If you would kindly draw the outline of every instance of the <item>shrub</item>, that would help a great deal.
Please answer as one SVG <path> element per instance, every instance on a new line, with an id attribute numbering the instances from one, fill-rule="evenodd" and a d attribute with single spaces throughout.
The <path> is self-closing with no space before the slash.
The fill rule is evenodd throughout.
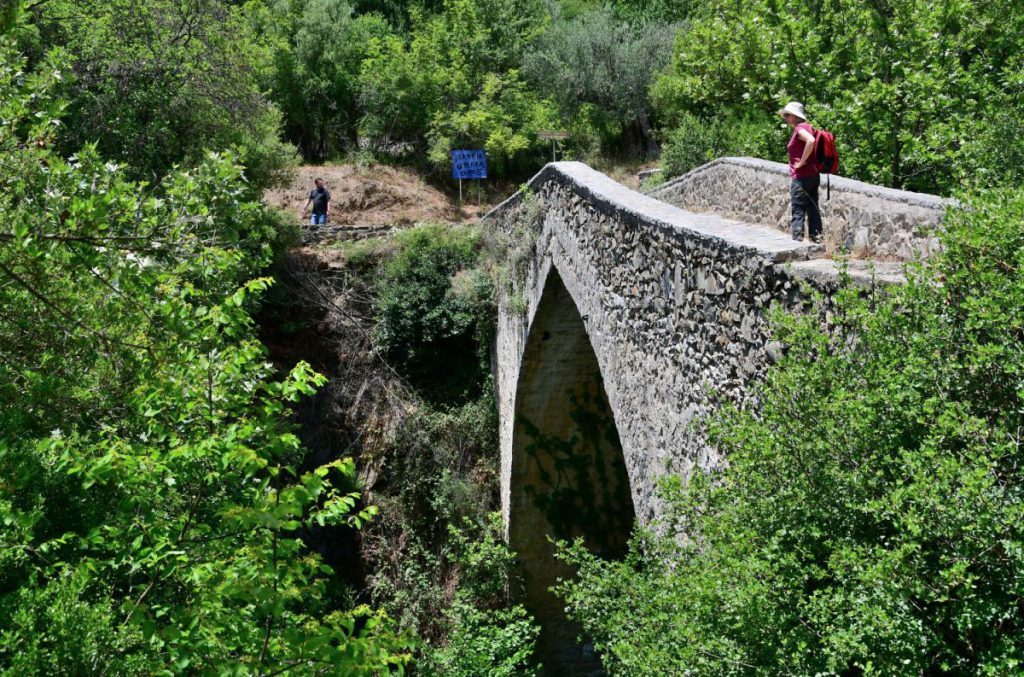
<path id="1" fill-rule="evenodd" d="M 467 521 L 461 530 L 450 524 L 451 556 L 459 575 L 459 587 L 454 600 L 445 615 L 448 631 L 444 646 L 427 653 L 425 664 L 427 673 L 457 677 L 474 677 L 478 675 L 493 677 L 531 676 L 537 674 L 531 660 L 539 629 L 522 606 L 508 604 L 508 595 L 515 568 L 515 556 L 502 539 L 503 524 L 499 513 L 492 513 L 486 525 L 478 525 Z"/>
<path id="2" fill-rule="evenodd" d="M 665 179 L 683 174 L 710 161 L 723 156 L 741 156 L 770 157 L 784 149 L 785 140 L 777 131 L 778 124 L 737 121 L 727 118 L 704 119 L 688 113 L 679 116 L 677 126 L 668 133 L 662 156 Z"/>
<path id="3" fill-rule="evenodd" d="M 510 603 L 509 591 L 514 581 L 515 558 L 503 540 L 500 514 L 489 512 L 497 508 L 497 418 L 493 397 L 487 396 L 448 412 L 420 410 L 408 419 L 383 462 L 384 472 L 375 494 L 381 514 L 368 531 L 366 551 L 373 570 L 369 584 L 375 601 L 407 627 L 415 629 L 426 640 L 417 667 L 427 674 L 450 675 L 530 675 L 529 661 L 539 629 L 522 607 Z"/>
<path id="4" fill-rule="evenodd" d="M 377 325 L 374 333 L 377 348 L 394 362 L 395 366 L 430 398 L 445 402 L 459 403 L 479 395 L 488 370 L 489 342 L 493 329 L 494 288 L 490 275 L 475 267 L 481 257 L 482 239 L 479 229 L 435 225 L 420 226 L 398 236 L 398 249 L 385 266 L 377 286 Z"/>
<path id="5" fill-rule="evenodd" d="M 437 650 L 431 654 L 424 669 L 427 674 L 440 675 L 447 677 L 533 677 L 540 673 L 531 663 L 535 643 L 539 630 L 521 605 L 499 610 L 482 611 L 458 601 L 451 610 L 449 616 L 452 628 L 445 647 Z"/>

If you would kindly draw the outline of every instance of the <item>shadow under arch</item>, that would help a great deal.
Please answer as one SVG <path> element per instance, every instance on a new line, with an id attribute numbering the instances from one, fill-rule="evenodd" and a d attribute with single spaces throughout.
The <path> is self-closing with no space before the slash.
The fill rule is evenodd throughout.
<path id="1" fill-rule="evenodd" d="M 562 604 L 549 590 L 558 578 L 572 576 L 572 570 L 554 557 L 555 547 L 549 540 L 582 538 L 590 550 L 608 559 L 624 556 L 636 517 L 623 452 L 597 358 L 578 308 L 555 268 L 551 268 L 526 342 L 517 383 L 510 490 L 509 541 L 520 562 L 523 576 L 522 601 L 543 627 L 537 652 L 550 674 L 583 674 L 593 669 L 597 659 L 580 648 L 575 641 L 580 629 L 567 621 Z"/>

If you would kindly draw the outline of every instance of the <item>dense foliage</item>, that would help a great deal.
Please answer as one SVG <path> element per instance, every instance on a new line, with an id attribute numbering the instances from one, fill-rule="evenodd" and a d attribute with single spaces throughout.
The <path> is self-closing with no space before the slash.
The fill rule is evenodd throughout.
<path id="1" fill-rule="evenodd" d="M 95 144 L 102 157 L 122 163 L 131 177 L 152 181 L 166 175 L 176 165 L 191 165 L 201 160 L 206 149 L 237 148 L 253 186 L 259 189 L 280 180 L 287 165 L 294 161 L 294 151 L 279 140 L 280 113 L 261 93 L 259 66 L 268 58 L 257 40 L 247 29 L 240 8 L 212 0 L 181 2 L 174 0 L 55 0 L 33 4 L 33 23 L 22 34 L 22 41 L 37 61 L 54 45 L 68 50 L 68 66 L 61 90 L 69 105 L 57 137 L 59 152 L 68 156 L 86 144 Z"/>
<path id="2" fill-rule="evenodd" d="M 597 151 L 614 155 L 617 143 L 634 143 L 642 153 L 654 153 L 657 149 L 653 136 L 649 88 L 653 75 L 668 63 L 675 26 L 651 22 L 625 23 L 616 17 L 610 6 L 593 10 L 574 18 L 556 20 L 537 40 L 524 57 L 524 72 L 542 94 L 558 104 L 560 110 L 571 123 L 577 146 L 596 133 Z"/>
<path id="3" fill-rule="evenodd" d="M 1021 450 L 1024 299 L 1024 195 L 1019 191 L 988 194 L 946 219 L 945 251 L 929 265 L 915 269 L 907 286 L 865 295 L 848 289 L 834 301 L 832 332 L 823 333 L 819 313 L 777 318 L 777 333 L 790 352 L 761 390 L 758 410 L 726 412 L 715 424 L 715 440 L 730 458 L 730 467 L 709 478 L 698 474 L 687 487 L 667 486 L 672 511 L 661 535 L 638 536 L 626 562 L 602 562 L 576 546 L 569 557 L 582 568 L 581 580 L 564 586 L 572 616 L 579 618 L 620 674 L 1009 674 L 1020 673 L 1024 658 L 1020 613 L 1024 598 L 1024 491 Z"/>
<path id="4" fill-rule="evenodd" d="M 342 152 L 357 150 L 357 135 L 360 119 L 360 70 L 372 44 L 391 35 L 392 29 L 380 15 L 371 13 L 355 16 L 351 5 L 344 0 L 311 0 L 307 1 L 275 0 L 262 6 L 258 3 L 250 5 L 249 21 L 254 33 L 264 36 L 273 57 L 268 79 L 272 95 L 284 114 L 284 133 L 309 160 L 320 161 Z"/>
<path id="5" fill-rule="evenodd" d="M 244 198 L 250 192 L 234 157 L 211 154 L 195 169 L 167 174 L 158 193 L 129 179 L 124 167 L 102 159 L 93 145 L 65 160 L 52 150 L 61 105 L 52 95 L 62 79 L 58 62 L 45 61 L 33 72 L 5 38 L 0 49 L 0 468 L 0 667 L 17 675 L 179 672 L 306 673 L 402 670 L 412 643 L 378 613 L 336 604 L 324 589 L 331 572 L 295 535 L 302 525 L 340 523 L 359 526 L 373 515 L 348 491 L 353 463 L 341 460 L 300 473 L 303 452 L 290 423 L 290 404 L 323 382 L 305 364 L 278 380 L 254 335 L 249 309 L 270 280 L 256 277 L 271 255 L 276 232 L 265 210 Z"/>
<path id="6" fill-rule="evenodd" d="M 558 125 L 553 106 L 524 85 L 518 70 L 525 47 L 545 21 L 538 2 L 521 3 L 510 0 L 447 0 L 438 14 L 414 13 L 410 35 L 398 35 L 371 45 L 370 57 L 363 65 L 361 77 L 362 104 L 365 109 L 361 130 L 371 142 L 386 147 L 396 145 L 426 152 L 430 162 L 436 166 L 447 166 L 450 150 L 457 148 L 482 148 L 487 150 L 497 173 L 528 170 L 542 162 L 544 146 L 536 135 L 540 130 Z"/>
<path id="7" fill-rule="evenodd" d="M 415 384 L 431 399 L 457 404 L 480 396 L 487 387 L 486 377 L 490 372 L 490 344 L 493 333 L 495 309 L 493 281 L 489 273 L 477 264 L 483 257 L 481 232 L 477 229 L 449 229 L 445 226 L 427 225 L 398 235 L 398 249 L 384 265 L 377 283 L 377 324 L 375 330 L 376 345 L 392 360 L 398 370 Z"/>
<path id="8" fill-rule="evenodd" d="M 813 123 L 832 129 L 839 139 L 844 174 L 876 183 L 949 194 L 963 181 L 1010 185 L 1024 177 L 1019 129 L 1024 126 L 1020 12 L 1006 12 L 1001 4 L 975 1 L 937 4 L 919 0 L 862 3 L 849 0 L 820 5 L 755 2 L 598 2 L 567 0 L 555 3 L 460 0 L 426 3 L 346 3 L 342 0 L 291 1 L 250 1 L 249 14 L 274 17 L 257 23 L 259 35 L 274 35 L 273 97 L 286 112 L 287 135 L 311 158 L 319 159 L 357 148 L 400 157 L 429 156 L 430 167 L 444 168 L 452 147 L 486 147 L 497 173 L 530 171 L 547 158 L 538 131 L 567 128 L 573 135 L 564 146 L 570 157 L 649 156 L 657 150 L 655 139 L 673 148 L 667 170 L 679 174 L 709 156 L 739 152 L 784 159 L 785 131 L 774 111 L 792 97 L 806 103 Z M 690 148 L 700 127 L 711 131 L 696 139 L 701 151 Z"/>
<path id="9" fill-rule="evenodd" d="M 729 156 L 772 157 L 775 150 L 786 147 L 788 129 L 766 124 L 753 118 L 743 119 L 726 116 L 707 119 L 688 112 L 679 113 L 675 128 L 665 134 L 665 145 L 661 156 L 663 170 L 667 178 L 680 175 L 717 158 Z"/>
<path id="10" fill-rule="evenodd" d="M 364 286 L 372 300 L 367 338 L 405 396 L 402 424 L 375 463 L 381 477 L 372 508 L 361 503 L 352 459 L 315 464 L 295 434 L 294 405 L 324 383 L 305 362 L 277 373 L 257 339 L 251 313 L 273 280 L 262 276 L 292 229 L 255 201 L 298 157 L 318 163 L 364 152 L 445 172 L 452 148 L 487 149 L 492 175 L 528 175 L 550 157 L 541 131 L 567 129 L 566 158 L 651 158 L 662 144 L 666 174 L 676 175 L 724 153 L 783 159 L 787 131 L 774 112 L 791 97 L 806 102 L 813 122 L 837 132 L 846 176 L 929 192 L 954 193 L 966 184 L 1005 187 L 950 215 L 943 254 L 916 271 L 906 288 L 840 294 L 829 307 L 775 320 L 789 354 L 768 379 L 756 410 L 727 412 L 714 422 L 715 440 L 731 460 L 728 469 L 665 485 L 668 512 L 658 531 L 639 533 L 625 562 L 602 561 L 578 546 L 565 551 L 582 575 L 560 590 L 614 672 L 625 674 L 1013 674 L 1024 660 L 1020 455 L 1024 222 L 1024 14 L 1007 4 L 969 0 L 833 0 L 827 3 L 595 0 L 48 0 L 0 3 L 0 666 L 8 674 L 279 673 L 381 674 L 416 669 L 436 675 L 528 674 L 538 628 L 511 598 L 515 556 L 502 544 L 495 509 L 497 426 L 489 359 L 496 278 L 519 275 L 534 243 L 524 231 L 511 235 L 505 268 L 493 264 L 478 229 L 419 228 L 397 238 Z M 360 531 L 368 571 L 365 607 L 306 541 L 330 524 Z"/>
<path id="11" fill-rule="evenodd" d="M 673 150 L 666 164 L 669 174 L 684 172 L 708 156 L 740 152 L 782 160 L 785 131 L 774 112 L 791 97 L 806 103 L 813 123 L 833 129 L 839 140 L 844 174 L 886 185 L 950 194 L 961 181 L 1009 185 L 1022 179 L 1022 14 L 981 0 L 934 4 L 923 0 L 839 1 L 823 5 L 697 0 L 681 2 L 456 0 L 424 2 L 342 0 L 154 1 L 51 0 L 33 5 L 34 25 L 21 41 L 37 61 L 54 44 L 69 49 L 72 75 L 64 84 L 71 105 L 60 140 L 66 154 L 94 140 L 104 156 L 126 162 L 137 177 L 159 178 L 178 163 L 193 164 L 207 147 L 238 146 L 254 186 L 278 180 L 291 151 L 278 138 L 278 131 L 311 162 L 366 152 L 446 171 L 453 148 L 486 148 L 494 175 L 531 173 L 549 157 L 540 131 L 567 129 L 572 137 L 562 145 L 568 157 L 654 157 L 661 142 Z M 694 130 L 707 127 L 712 133 L 694 139 Z"/>
<path id="12" fill-rule="evenodd" d="M 1013 186 L 1024 178 L 1020 129 L 1024 123 L 1021 37 L 1024 14 L 999 3 L 973 1 L 935 3 L 924 0 L 890 0 L 878 2 L 781 3 L 771 0 L 696 3 L 689 17 L 689 29 L 679 33 L 670 68 L 658 79 L 653 91 L 659 113 L 671 123 L 687 111 L 706 120 L 754 117 L 767 127 L 781 103 L 793 97 L 804 102 L 813 123 L 831 129 L 838 138 L 843 159 L 842 173 L 875 183 L 948 195 L 965 179 Z M 765 157 L 784 158 L 782 143 L 761 149 Z"/>
<path id="13" fill-rule="evenodd" d="M 647 153 L 655 151 L 648 90 L 655 72 L 668 61 L 677 12 L 625 3 L 615 11 L 593 3 L 550 5 L 535 0 L 525 3 L 506 0 L 447 0 L 425 3 L 349 2 L 345 0 L 252 0 L 243 7 L 264 82 L 284 116 L 284 134 L 309 160 L 318 161 L 362 152 L 424 164 L 431 169 L 446 169 L 452 148 L 482 148 L 488 151 L 493 175 L 530 173 L 547 159 L 548 144 L 537 136 L 542 130 L 572 128 L 573 136 L 566 146 L 571 153 Z"/>

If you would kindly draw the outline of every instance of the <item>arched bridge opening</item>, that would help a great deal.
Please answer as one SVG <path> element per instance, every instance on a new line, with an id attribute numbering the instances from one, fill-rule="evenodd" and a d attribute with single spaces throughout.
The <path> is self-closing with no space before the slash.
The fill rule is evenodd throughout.
<path id="1" fill-rule="evenodd" d="M 590 550 L 604 557 L 623 557 L 636 518 L 622 447 L 596 355 L 587 332 L 586 323 L 557 271 L 552 267 L 527 338 L 517 386 L 514 426 L 509 521 L 509 540 L 521 563 L 524 582 L 524 602 L 543 627 L 539 651 L 551 674 L 572 674 L 589 666 L 575 641 L 578 630 L 566 621 L 562 604 L 548 588 L 573 572 L 556 558 L 552 541 L 581 538 Z"/>

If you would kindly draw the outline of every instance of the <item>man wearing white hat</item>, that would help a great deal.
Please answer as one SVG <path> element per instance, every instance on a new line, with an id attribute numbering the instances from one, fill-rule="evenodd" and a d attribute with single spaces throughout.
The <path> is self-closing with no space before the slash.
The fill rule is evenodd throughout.
<path id="1" fill-rule="evenodd" d="M 791 179 L 791 207 L 792 211 L 791 232 L 794 240 L 804 240 L 805 220 L 810 241 L 820 242 L 822 237 L 822 226 L 818 200 L 818 190 L 820 182 L 820 174 L 814 159 L 815 141 L 814 130 L 807 120 L 803 105 L 796 101 L 790 101 L 779 113 L 794 131 L 787 145 L 787 149 Z"/>

